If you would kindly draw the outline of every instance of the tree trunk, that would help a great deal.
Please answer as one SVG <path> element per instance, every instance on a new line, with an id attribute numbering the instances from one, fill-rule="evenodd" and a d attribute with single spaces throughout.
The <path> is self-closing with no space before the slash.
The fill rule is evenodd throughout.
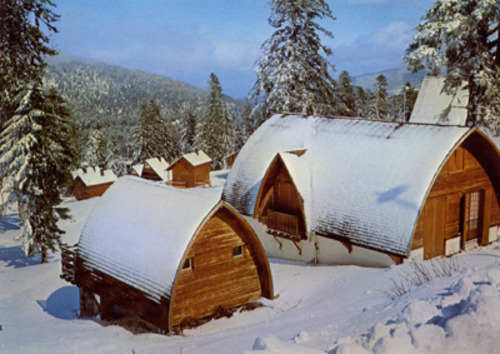
<path id="1" fill-rule="evenodd" d="M 79 287 L 80 299 L 80 311 L 79 318 L 90 317 L 96 317 L 99 311 L 97 302 L 94 293 L 88 289 L 84 287 Z"/>
<path id="2" fill-rule="evenodd" d="M 41 255 L 42 255 L 41 262 L 42 264 L 47 263 L 48 263 L 48 257 L 47 250 L 46 248 L 42 248 Z"/>

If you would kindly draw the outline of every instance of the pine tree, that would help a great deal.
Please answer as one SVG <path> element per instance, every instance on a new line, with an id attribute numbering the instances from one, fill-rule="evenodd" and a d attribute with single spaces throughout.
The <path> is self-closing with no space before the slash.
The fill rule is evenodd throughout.
<path id="1" fill-rule="evenodd" d="M 86 144 L 86 147 L 84 155 L 84 165 L 90 167 L 95 167 L 104 168 L 106 164 L 107 148 L 107 143 L 104 134 L 101 129 L 94 129 L 90 132 L 90 136 Z"/>
<path id="2" fill-rule="evenodd" d="M 38 83 L 26 87 L 14 100 L 14 104 L 18 107 L 13 117 L 6 122 L 4 131 L 0 135 L 0 176 L 4 182 L 2 192 L 9 194 L 6 204 L 17 201 L 22 222 L 21 232 L 19 236 L 29 257 L 41 252 L 43 264 L 48 261 L 47 253 L 49 249 L 54 251 L 60 242 L 60 237 L 64 232 L 57 227 L 58 218 L 68 218 L 67 209 L 57 207 L 62 201 L 60 195 L 63 190 L 71 181 L 70 169 L 72 168 L 75 157 L 75 153 L 72 143 L 70 114 L 62 99 L 54 89 L 44 92 Z"/>
<path id="3" fill-rule="evenodd" d="M 375 93 L 375 104 L 376 120 L 389 120 L 390 106 L 388 99 L 387 87 L 388 85 L 387 78 L 383 74 L 377 75 L 376 81 L 374 85 L 376 90 Z"/>
<path id="4" fill-rule="evenodd" d="M 330 76 L 329 69 L 334 70 L 333 66 L 327 61 L 326 57 L 332 55 L 332 50 L 321 43 L 318 31 L 331 38 L 333 37 L 331 33 L 318 24 L 317 20 L 327 18 L 335 20 L 327 3 L 322 0 L 270 0 L 272 13 L 268 21 L 271 26 L 278 29 L 262 45 L 264 56 L 258 61 L 256 70 L 258 76 L 252 90 L 251 97 L 262 97 L 262 101 L 255 108 L 259 116 L 266 120 L 272 113 L 283 112 L 295 112 L 305 114 L 311 114 L 315 112 L 322 114 L 331 114 L 335 112 L 335 80 Z"/>
<path id="5" fill-rule="evenodd" d="M 356 94 L 354 86 L 352 85 L 352 81 L 350 76 L 347 71 L 343 71 L 339 76 L 337 93 L 338 101 L 338 110 L 337 114 L 343 116 L 357 116 Z"/>
<path id="6" fill-rule="evenodd" d="M 184 110 L 183 115 L 183 119 L 181 125 L 180 141 L 181 149 L 181 153 L 184 154 L 194 151 L 195 147 L 196 140 L 197 122 L 196 116 L 191 107 L 189 106 Z"/>
<path id="7" fill-rule="evenodd" d="M 40 83 L 46 65 L 46 56 L 54 55 L 58 52 L 47 46 L 49 39 L 48 33 L 57 31 L 53 24 L 60 18 L 50 10 L 48 6 L 55 6 L 50 0 L 3 0 L 1 4 L 0 17 L 0 124 L 11 118 L 17 106 L 9 104 L 15 95 L 27 84 L 33 81 Z M 43 32 L 40 26 L 42 22 L 46 26 L 48 34 Z"/>
<path id="8" fill-rule="evenodd" d="M 113 171 L 118 177 L 122 176 L 126 174 L 126 166 L 125 159 L 121 156 L 118 142 L 114 134 L 107 145 L 105 160 L 105 169 Z"/>
<path id="9" fill-rule="evenodd" d="M 233 151 L 234 147 L 234 129 L 225 105 L 222 99 L 222 88 L 216 75 L 211 72 L 209 84 L 210 91 L 203 118 L 200 123 L 197 135 L 197 146 L 213 159 L 212 168 L 217 169 L 225 168 L 225 157 Z"/>
<path id="10" fill-rule="evenodd" d="M 140 129 L 136 137 L 138 141 L 138 149 L 135 154 L 134 162 L 142 162 L 147 159 L 152 158 L 164 158 L 169 161 L 178 156 L 179 152 L 178 144 L 179 140 L 178 134 L 172 122 L 166 122 L 162 116 L 158 105 L 153 99 L 148 102 L 144 102 L 141 106 Z"/>
<path id="11" fill-rule="evenodd" d="M 500 75 L 499 71 L 500 65 L 500 2 L 491 0 L 436 0 L 430 7 L 422 18 L 422 22 L 416 27 L 417 33 L 406 51 L 405 61 L 409 64 L 409 69 L 415 72 L 426 68 L 431 74 L 438 74 L 442 65 L 446 68 L 446 76 L 444 90 L 448 93 L 453 93 L 462 86 L 462 82 L 466 81 L 469 92 L 469 104 L 468 125 L 484 125 L 494 129 L 499 125 L 500 111 L 497 98 L 500 94 Z"/>

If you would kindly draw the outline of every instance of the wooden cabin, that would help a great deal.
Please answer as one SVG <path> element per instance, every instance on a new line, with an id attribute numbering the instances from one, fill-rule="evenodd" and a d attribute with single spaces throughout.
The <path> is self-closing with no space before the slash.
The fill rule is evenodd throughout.
<path id="1" fill-rule="evenodd" d="M 74 268 L 74 281 L 80 289 L 82 296 L 97 294 L 100 300 L 99 308 L 101 319 L 112 318 L 115 305 L 166 331 L 170 331 L 188 318 L 201 318 L 212 315 L 219 307 L 232 308 L 264 298 L 273 299 L 273 286 L 270 268 L 264 249 L 254 231 L 242 217 L 227 203 L 220 201 L 221 188 L 217 187 L 189 190 L 183 190 L 133 177 L 122 177 L 112 186 L 91 213 L 82 232 L 78 246 Z M 82 297 L 81 313 L 86 313 L 85 302 Z"/>
<path id="2" fill-rule="evenodd" d="M 169 165 L 168 164 L 163 157 L 159 158 L 153 158 L 145 160 L 143 164 L 132 165 L 131 174 L 148 180 L 155 181 L 166 181 L 167 176 L 165 171 Z"/>
<path id="3" fill-rule="evenodd" d="M 81 200 L 89 199 L 98 196 L 100 196 L 118 179 L 112 170 L 103 170 L 96 167 L 90 167 L 88 168 L 82 168 L 71 172 L 74 180 L 73 185 L 73 192 L 76 199 Z"/>
<path id="4" fill-rule="evenodd" d="M 480 131 L 474 128 L 428 124 L 397 123 L 347 118 L 337 118 L 291 115 L 275 115 L 261 126 L 250 138 L 242 149 L 227 178 L 222 199 L 236 208 L 252 224 L 269 256 L 301 261 L 335 264 L 356 264 L 372 266 L 385 266 L 409 259 L 425 259 L 447 255 L 495 240 L 500 222 L 500 154 L 492 142 Z"/>
<path id="5" fill-rule="evenodd" d="M 167 168 L 168 176 L 167 184 L 179 188 L 190 188 L 204 186 L 211 186 L 210 177 L 210 164 L 213 160 L 201 150 L 196 150 L 195 152 L 189 153 L 182 156 L 175 161 Z"/>

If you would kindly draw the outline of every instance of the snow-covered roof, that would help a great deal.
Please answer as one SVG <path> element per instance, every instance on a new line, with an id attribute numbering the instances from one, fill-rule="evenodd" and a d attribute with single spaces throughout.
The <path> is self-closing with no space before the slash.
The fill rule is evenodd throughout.
<path id="1" fill-rule="evenodd" d="M 144 164 L 137 164 L 132 166 L 133 171 L 139 176 L 142 176 L 142 173 L 144 168 Z"/>
<path id="2" fill-rule="evenodd" d="M 86 186 L 91 186 L 108 183 L 115 182 L 117 179 L 117 177 L 112 170 L 105 170 L 101 171 L 98 167 L 89 167 L 85 169 L 85 171 L 81 168 L 75 171 L 71 172 L 73 179 L 79 177 Z"/>
<path id="3" fill-rule="evenodd" d="M 88 219 L 82 232 L 79 243 L 79 253 L 87 264 L 150 295 L 154 300 L 159 300 L 161 296 L 169 295 L 179 266 L 188 245 L 201 223 L 220 200 L 221 187 L 187 189 L 183 190 L 134 177 L 123 177 L 113 184 L 99 200 Z"/>
<path id="4" fill-rule="evenodd" d="M 161 179 L 165 181 L 168 179 L 167 176 L 166 170 L 169 165 L 162 156 L 160 159 L 156 158 L 153 158 L 145 160 L 145 161 L 155 172 Z"/>
<path id="5" fill-rule="evenodd" d="M 460 125 L 465 126 L 467 117 L 467 107 L 469 99 L 469 95 L 468 91 L 465 87 L 466 83 L 459 89 L 455 95 L 448 94 L 442 91 L 445 79 L 444 77 L 426 76 L 423 81 L 410 118 L 410 122 L 417 123 Z"/>
<path id="6" fill-rule="evenodd" d="M 212 162 L 212 160 L 204 151 L 200 150 L 197 150 L 194 152 L 183 155 L 173 162 L 168 168 L 169 171 L 176 163 L 182 159 L 184 159 L 188 162 L 194 167 L 200 165 Z"/>
<path id="7" fill-rule="evenodd" d="M 310 117 L 295 115 L 275 115 L 267 121 L 251 136 L 242 149 L 228 176 L 223 193 L 223 199 L 232 205 L 242 214 L 253 215 L 257 196 L 263 177 L 272 161 L 279 152 L 304 201 L 305 215 L 309 232 L 345 237 L 358 244 L 405 256 L 409 249 L 415 223 L 428 191 L 435 176 L 451 151 L 472 129 L 464 127 L 398 123 L 340 118 Z M 300 156 L 285 152 L 298 149 L 307 150 Z"/>

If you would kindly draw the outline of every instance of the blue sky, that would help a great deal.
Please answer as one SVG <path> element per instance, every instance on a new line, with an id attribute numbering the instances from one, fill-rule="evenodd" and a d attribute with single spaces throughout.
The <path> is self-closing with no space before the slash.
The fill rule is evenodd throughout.
<path id="1" fill-rule="evenodd" d="M 57 6 L 53 11 L 62 17 L 56 26 L 60 32 L 51 36 L 51 43 L 56 48 L 77 56 L 93 59 L 133 69 L 138 69 L 162 75 L 183 81 L 205 89 L 211 71 L 219 77 L 225 93 L 237 98 L 246 96 L 255 80 L 254 64 L 261 55 L 260 45 L 275 31 L 267 22 L 271 10 L 265 0 L 53 0 Z M 339 72 L 346 70 L 353 76 L 401 67 L 401 58 L 413 35 L 413 29 L 433 0 L 338 0 L 328 2 L 336 21 L 326 20 L 320 23 L 335 36 L 332 40 L 325 37 L 324 41 L 335 53 L 329 59 Z"/>

